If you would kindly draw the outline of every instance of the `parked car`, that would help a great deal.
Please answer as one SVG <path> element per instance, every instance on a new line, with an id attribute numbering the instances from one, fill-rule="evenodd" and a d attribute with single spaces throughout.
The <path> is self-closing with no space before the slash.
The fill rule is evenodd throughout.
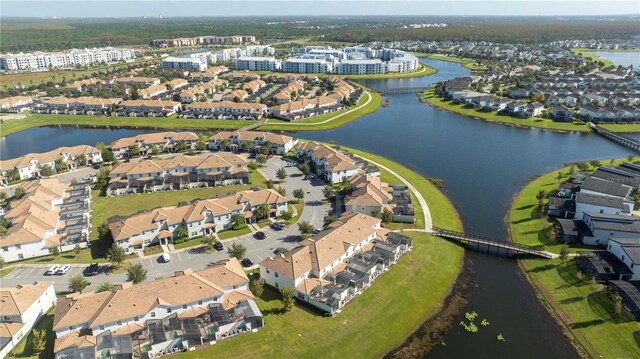
<path id="1" fill-rule="evenodd" d="M 96 262 L 91 264 L 87 267 L 86 267 L 84 272 L 85 276 L 93 276 L 97 274 L 98 272 L 99 266 L 100 265 Z"/>
<path id="2" fill-rule="evenodd" d="M 63 275 L 67 273 L 71 268 L 71 266 L 69 265 L 63 265 L 59 267 L 56 273 L 56 274 L 61 275 Z"/>
<path id="3" fill-rule="evenodd" d="M 281 254 L 287 253 L 289 251 L 286 248 L 280 247 L 275 250 L 274 249 L 274 254 L 278 255 Z"/>
<path id="4" fill-rule="evenodd" d="M 286 228 L 286 224 L 282 222 L 275 222 L 271 224 L 272 229 L 281 230 L 285 228 Z"/>
<path id="5" fill-rule="evenodd" d="M 162 261 L 165 263 L 167 263 L 171 261 L 171 257 L 170 257 L 169 253 L 163 253 L 161 256 Z"/>
<path id="6" fill-rule="evenodd" d="M 224 248 L 223 244 L 220 242 L 215 242 L 214 247 L 217 251 L 222 251 Z"/>
<path id="7" fill-rule="evenodd" d="M 61 266 L 56 265 L 52 265 L 54 266 L 49 267 L 47 271 L 44 273 L 47 275 L 52 275 L 56 274 L 56 273 L 60 267 Z"/>
<path id="8" fill-rule="evenodd" d="M 314 228 L 313 233 L 313 234 L 317 234 L 319 233 L 324 229 L 320 228 Z"/>
<path id="9" fill-rule="evenodd" d="M 253 263 L 249 258 L 245 258 L 241 260 L 241 265 L 244 267 L 250 267 L 254 264 Z"/>
<path id="10" fill-rule="evenodd" d="M 254 236 L 255 238 L 261 240 L 265 239 L 266 237 L 265 233 L 261 231 L 259 231 L 254 234 Z"/>

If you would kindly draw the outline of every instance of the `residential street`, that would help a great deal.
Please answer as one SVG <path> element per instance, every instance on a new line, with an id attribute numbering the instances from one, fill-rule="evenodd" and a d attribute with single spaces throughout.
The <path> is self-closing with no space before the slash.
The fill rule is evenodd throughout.
<path id="1" fill-rule="evenodd" d="M 286 167 L 286 162 L 279 157 L 273 157 L 267 161 L 267 166 L 259 170 L 265 177 L 277 183 L 276 171 L 284 166 L 289 177 L 280 185 L 287 190 L 287 198 L 293 198 L 292 192 L 299 187 L 305 191 L 305 205 L 299 221 L 308 221 L 315 227 L 322 227 L 324 218 L 331 209 L 330 204 L 322 202 L 323 196 L 322 190 L 325 184 L 322 180 L 314 178 L 310 181 L 304 180 L 299 170 L 295 167 Z M 210 254 L 196 248 L 176 251 L 171 254 L 171 262 L 163 263 L 157 255 L 134 260 L 133 263 L 141 263 L 148 271 L 147 280 L 153 280 L 160 277 L 170 277 L 175 271 L 187 268 L 198 270 L 203 269 L 208 264 L 228 257 L 226 250 Z M 295 247 L 299 238 L 299 232 L 296 224 L 279 231 L 269 228 L 262 229 L 266 235 L 265 240 L 257 240 L 250 234 L 223 241 L 225 248 L 236 242 L 243 244 L 247 249 L 246 257 L 250 258 L 255 264 L 273 255 L 275 250 L 280 247 L 290 249 Z M 20 265 L 2 280 L 2 285 L 8 287 L 38 281 L 54 281 L 57 292 L 67 290 L 69 280 L 72 276 L 82 272 L 87 265 L 72 265 L 72 269 L 65 275 L 48 276 L 43 274 L 50 265 Z M 92 283 L 87 290 L 95 289 L 100 283 L 107 282 L 115 284 L 126 281 L 126 273 L 106 275 L 106 264 L 95 277 L 86 277 Z"/>

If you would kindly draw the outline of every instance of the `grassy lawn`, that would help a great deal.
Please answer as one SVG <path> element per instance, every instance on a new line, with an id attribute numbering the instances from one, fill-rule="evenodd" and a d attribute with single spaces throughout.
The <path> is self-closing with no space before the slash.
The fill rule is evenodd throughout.
<path id="1" fill-rule="evenodd" d="M 0 135 L 6 136 L 34 127 L 57 125 L 74 125 L 96 127 L 124 127 L 164 129 L 165 130 L 175 129 L 196 130 L 227 129 L 235 129 L 245 127 L 256 122 L 252 120 L 218 120 L 196 119 L 181 119 L 174 116 L 161 118 L 100 116 L 80 115 L 65 115 L 33 114 L 23 119 L 6 121 L 0 125 Z"/>
<path id="2" fill-rule="evenodd" d="M 576 54 L 580 54 L 585 58 L 598 62 L 602 62 L 604 63 L 604 67 L 608 67 L 613 65 L 613 64 L 610 60 L 604 59 L 590 52 L 600 51 L 602 50 L 588 49 L 581 49 L 575 48 L 577 49 L 570 49 Z"/>
<path id="3" fill-rule="evenodd" d="M 282 314 L 282 304 L 277 293 L 267 289 L 257 303 L 265 316 L 265 328 L 258 332 L 222 341 L 205 349 L 177 355 L 186 358 L 319 358 L 370 358 L 381 357 L 393 348 L 399 345 L 425 320 L 439 311 L 442 301 L 449 291 L 462 266 L 463 249 L 457 245 L 425 233 L 404 232 L 414 238 L 414 249 L 403 257 L 398 263 L 334 317 L 326 318 L 305 307 L 297 306 L 290 312 Z M 348 150 L 384 164 L 412 182 L 428 202 L 435 224 L 445 228 L 462 229 L 462 225 L 452 204 L 436 187 L 415 172 L 381 157 L 348 148 Z"/>
<path id="4" fill-rule="evenodd" d="M 415 53 L 416 56 L 426 57 L 426 58 L 444 61 L 451 62 L 460 63 L 464 67 L 470 70 L 475 71 L 483 71 L 487 69 L 485 67 L 477 64 L 476 60 L 473 59 L 453 57 L 439 54 L 427 54 Z"/>
<path id="5" fill-rule="evenodd" d="M 576 267 L 570 259 L 563 263 L 558 259 L 554 260 L 530 259 L 519 262 L 529 279 L 543 298 L 543 302 L 554 311 L 572 335 L 574 340 L 593 358 L 627 358 L 640 356 L 640 347 L 634 339 L 634 332 L 640 331 L 640 324 L 623 315 L 619 317 L 614 313 L 612 301 L 601 288 L 594 292 L 591 287 L 589 278 L 578 278 Z M 529 184 L 515 197 L 508 218 L 511 237 L 514 242 L 530 245 L 544 245 L 546 250 L 559 252 L 561 245 L 549 236 L 552 224 L 536 210 L 537 204 L 536 195 L 539 190 L 552 191 L 558 187 L 558 170 L 540 177 Z M 564 167 L 561 171 L 564 180 L 569 176 L 568 169 Z M 572 251 L 585 250 L 579 246 L 573 246 Z M 623 160 L 616 160 L 617 164 Z"/>
<path id="6" fill-rule="evenodd" d="M 336 128 L 365 115 L 376 111 L 382 102 L 382 98 L 380 94 L 375 92 L 367 91 L 362 97 L 356 106 L 352 106 L 350 109 L 299 120 L 292 122 L 274 119 L 270 119 L 266 125 L 260 127 L 259 130 L 283 130 L 290 131 L 313 130 L 323 130 Z M 372 96 L 371 102 L 365 106 L 347 114 L 334 119 L 326 123 L 318 124 L 319 123 L 333 118 L 363 104 L 368 100 L 368 96 Z"/>
<path id="7" fill-rule="evenodd" d="M 196 238 L 192 238 L 189 240 L 181 243 L 175 244 L 174 243 L 174 247 L 176 250 L 181 249 L 193 247 L 202 245 L 201 241 L 202 237 L 194 237 Z"/>
<path id="8" fill-rule="evenodd" d="M 14 268 L 12 267 L 8 267 L 10 268 L 4 268 L 0 269 L 0 278 L 1 278 L 9 274 L 13 271 Z"/>
<path id="9" fill-rule="evenodd" d="M 62 82 L 64 76 L 67 82 L 72 82 L 84 76 L 89 76 L 95 72 L 107 69 L 111 70 L 132 65 L 137 65 L 147 63 L 153 63 L 158 62 L 158 59 L 143 60 L 134 61 L 130 63 L 120 64 L 116 64 L 94 67 L 87 70 L 63 70 L 36 72 L 19 73 L 13 74 L 0 75 L 0 82 L 4 86 L 11 87 L 20 84 L 24 86 L 28 86 L 32 84 L 36 85 L 42 82 L 47 82 L 51 81 L 57 83 Z"/>
<path id="10" fill-rule="evenodd" d="M 435 107 L 458 114 L 491 122 L 495 122 L 518 127 L 529 127 L 540 128 L 550 130 L 560 131 L 591 132 L 585 123 L 579 122 L 574 123 L 562 122 L 556 122 L 552 120 L 534 117 L 532 118 L 520 118 L 508 116 L 502 116 L 492 112 L 486 112 L 470 108 L 465 108 L 463 104 L 455 104 L 449 100 L 444 99 L 436 96 L 433 89 L 425 91 L 425 100 Z M 640 125 L 636 125 L 639 131 Z"/>
<path id="11" fill-rule="evenodd" d="M 624 133 L 640 133 L 640 123 L 635 123 L 637 124 L 599 124 L 599 126 L 613 132 Z"/>
<path id="12" fill-rule="evenodd" d="M 53 351 L 55 336 L 52 328 L 55 310 L 55 307 L 53 307 L 35 323 L 33 329 L 41 330 L 45 330 L 46 334 L 46 347 L 44 352 L 39 356 L 33 352 L 33 338 L 32 331 L 26 334 L 22 339 L 12 350 L 7 357 L 9 358 L 13 357 L 20 358 L 31 358 L 35 359 L 40 358 L 54 358 Z"/>
<path id="13" fill-rule="evenodd" d="M 405 78 L 409 78 L 426 76 L 434 74 L 438 71 L 437 70 L 429 66 L 420 63 L 416 71 L 408 72 L 392 73 L 382 74 L 360 75 L 348 75 L 347 78 L 357 80 L 360 79 L 382 79 Z"/>
<path id="14" fill-rule="evenodd" d="M 222 231 L 217 233 L 218 236 L 220 240 L 224 240 L 237 237 L 240 236 L 251 233 L 251 229 L 247 226 L 244 227 L 239 229 L 231 229 Z"/>
<path id="15" fill-rule="evenodd" d="M 293 214 L 293 208 L 295 208 L 297 212 L 295 216 L 294 215 L 290 221 L 289 220 L 288 226 L 290 226 L 296 224 L 299 220 L 302 214 L 304 207 L 304 200 L 301 201 L 293 202 L 288 203 L 288 211 Z"/>

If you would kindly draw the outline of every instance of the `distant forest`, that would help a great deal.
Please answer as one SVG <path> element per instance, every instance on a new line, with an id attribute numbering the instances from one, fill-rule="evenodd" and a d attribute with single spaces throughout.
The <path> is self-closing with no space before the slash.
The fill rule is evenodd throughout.
<path id="1" fill-rule="evenodd" d="M 465 17 L 318 17 L 303 18 L 297 17 L 185 18 L 74 19 L 30 19 L 2 18 L 0 29 L 2 36 L 0 52 L 34 51 L 38 50 L 47 51 L 73 48 L 132 45 L 148 45 L 152 39 L 209 35 L 252 34 L 262 41 L 273 39 L 288 40 L 305 37 L 310 40 L 353 42 L 409 40 L 483 40 L 495 42 L 526 43 L 538 43 L 562 39 L 627 38 L 640 35 L 640 24 L 639 19 L 628 17 L 600 18 L 551 18 L 503 17 L 499 18 Z M 401 26 L 416 23 L 437 23 L 448 23 L 446 28 L 405 29 Z"/>

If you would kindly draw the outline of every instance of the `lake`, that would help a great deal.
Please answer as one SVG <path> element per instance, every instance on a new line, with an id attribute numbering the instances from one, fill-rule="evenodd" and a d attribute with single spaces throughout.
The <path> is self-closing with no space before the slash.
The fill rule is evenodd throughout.
<path id="1" fill-rule="evenodd" d="M 615 65 L 632 66 L 636 68 L 640 67 L 640 51 L 631 52 L 613 51 L 589 51 L 589 53 L 596 55 L 604 59 L 609 60 Z"/>
<path id="2" fill-rule="evenodd" d="M 390 105 L 336 129 L 323 131 L 300 132 L 295 135 L 308 140 L 331 141 L 380 155 L 402 164 L 425 176 L 443 179 L 447 193 L 460 214 L 466 231 L 496 238 L 507 239 L 507 232 L 504 220 L 513 197 L 533 176 L 551 171 L 568 162 L 627 157 L 628 150 L 593 134 L 583 133 L 558 133 L 536 129 L 515 128 L 468 118 L 435 109 L 418 101 L 415 95 L 390 95 Z M 515 261 L 501 258 L 466 252 L 473 264 L 472 278 L 476 285 L 472 291 L 467 311 L 474 310 L 491 322 L 490 329 L 472 335 L 455 323 L 444 339 L 446 346 L 438 346 L 428 354 L 428 358 L 487 358 L 516 357 L 521 359 L 554 358 L 577 358 L 575 351 L 564 337 L 560 329 L 536 298 L 536 293 L 524 277 Z M 0 140 L 0 150 L 3 159 L 19 156 L 24 153 L 46 151 L 62 145 L 108 143 L 117 138 L 150 131 L 126 129 L 107 130 L 91 128 L 50 127 L 29 129 Z M 367 80 L 362 83 L 375 89 L 399 87 L 423 86 L 470 73 L 458 64 L 426 59 L 421 61 L 439 70 L 432 76 L 407 79 Z M 501 332 L 507 340 L 503 343 L 497 341 L 495 331 Z"/>

